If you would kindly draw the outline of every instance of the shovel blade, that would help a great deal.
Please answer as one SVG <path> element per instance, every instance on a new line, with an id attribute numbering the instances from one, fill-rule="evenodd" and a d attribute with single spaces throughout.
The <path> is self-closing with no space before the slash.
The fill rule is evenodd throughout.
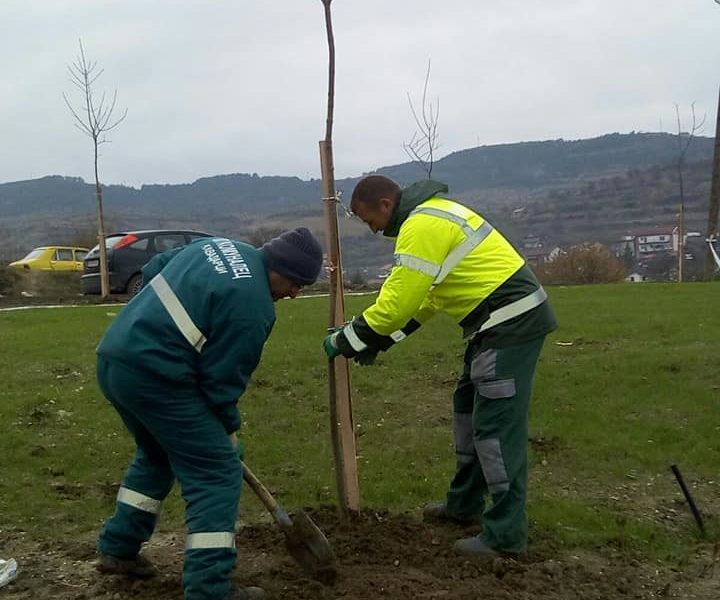
<path id="1" fill-rule="evenodd" d="M 291 527 L 283 527 L 286 539 L 286 546 L 290 554 L 308 575 L 326 585 L 332 585 L 335 581 L 337 574 L 334 554 L 328 541 L 323 533 L 304 511 L 299 511 L 293 515 Z"/>

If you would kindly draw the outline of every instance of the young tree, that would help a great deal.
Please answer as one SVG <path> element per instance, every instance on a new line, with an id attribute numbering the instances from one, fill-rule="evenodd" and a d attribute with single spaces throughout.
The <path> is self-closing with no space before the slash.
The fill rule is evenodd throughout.
<path id="1" fill-rule="evenodd" d="M 329 328 L 341 326 L 345 319 L 345 308 L 343 290 L 343 281 L 337 217 L 337 206 L 339 199 L 335 184 L 332 142 L 335 78 L 335 48 L 331 10 L 331 0 L 320 0 L 323 4 L 328 48 L 328 88 L 325 138 L 319 142 L 322 179 L 322 187 L 327 236 L 327 256 L 329 275 L 329 293 L 330 299 Z M 346 514 L 358 513 L 360 505 L 355 433 L 348 361 L 342 356 L 328 362 L 329 399 L 332 437 L 338 492 L 341 507 Z"/>
<path id="2" fill-rule="evenodd" d="M 696 118 L 694 101 L 691 105 L 691 127 L 689 131 L 683 132 L 678 103 L 675 103 L 676 116 L 677 120 L 677 132 L 678 152 L 676 165 L 678 174 L 679 194 L 680 199 L 678 223 L 678 272 L 677 281 L 682 283 L 683 279 L 684 247 L 684 238 L 685 234 L 684 221 L 684 186 L 683 171 L 685 163 L 685 157 L 692 141 L 695 135 L 701 131 L 705 120 L 705 115 L 698 124 Z"/>
<path id="3" fill-rule="evenodd" d="M 409 142 L 403 144 L 403 148 L 410 159 L 421 167 L 426 173 L 428 178 L 431 178 L 434 161 L 435 152 L 439 147 L 438 125 L 439 113 L 439 98 L 435 98 L 435 103 L 428 100 L 427 95 L 431 64 L 429 59 L 423 89 L 421 106 L 418 112 L 408 91 L 407 95 L 410 107 L 417 128 Z"/>
<path id="4" fill-rule="evenodd" d="M 119 118 L 114 118 L 117 96 L 117 89 L 109 101 L 104 91 L 98 99 L 95 93 L 94 85 L 105 70 L 99 69 L 97 63 L 86 58 L 81 40 L 79 40 L 80 52 L 75 62 L 67 66 L 71 83 L 79 90 L 81 98 L 76 109 L 64 92 L 63 98 L 75 121 L 75 126 L 82 132 L 91 138 L 93 143 L 95 188 L 97 212 L 98 241 L 100 258 L 101 297 L 106 298 L 109 294 L 109 282 L 103 211 L 102 187 L 100 183 L 98 166 L 99 146 L 109 141 L 106 137 L 106 133 L 118 126 L 127 117 L 127 108 Z"/>

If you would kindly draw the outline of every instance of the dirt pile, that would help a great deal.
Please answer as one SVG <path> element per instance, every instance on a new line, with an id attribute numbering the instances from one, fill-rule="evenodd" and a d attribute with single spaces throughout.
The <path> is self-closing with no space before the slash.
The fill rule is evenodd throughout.
<path id="1" fill-rule="evenodd" d="M 232 579 L 239 585 L 259 585 L 266 590 L 268 599 L 359 600 L 386 598 L 397 600 L 437 599 L 448 600 L 522 600 L 594 600 L 674 598 L 706 600 L 720 598 L 720 568 L 714 569 L 715 561 L 712 557 L 681 570 L 644 563 L 641 559 L 606 548 L 594 553 L 567 555 L 558 553 L 547 540 L 533 538 L 530 552 L 525 560 L 496 559 L 488 562 L 469 561 L 451 551 L 453 540 L 477 532 L 471 529 L 422 523 L 413 517 L 366 510 L 352 523 L 340 519 L 334 508 L 307 511 L 326 534 L 336 552 L 339 574 L 336 584 L 329 588 L 307 578 L 287 554 L 282 534 L 271 524 L 242 526 L 238 534 L 238 565 Z M 144 553 L 160 567 L 163 576 L 147 581 L 134 581 L 112 576 L 102 576 L 94 570 L 94 540 L 86 539 L 58 546 L 31 540 L 19 533 L 10 533 L 2 551 L 17 558 L 20 568 L 18 579 L 0 592 L 3 599 L 114 600 L 134 599 L 175 600 L 182 598 L 181 575 L 185 534 L 157 535 Z"/>

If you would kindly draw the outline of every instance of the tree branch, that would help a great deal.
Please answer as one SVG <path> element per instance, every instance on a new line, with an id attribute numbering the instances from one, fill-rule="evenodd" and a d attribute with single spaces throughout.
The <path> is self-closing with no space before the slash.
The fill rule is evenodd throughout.
<path id="1" fill-rule="evenodd" d="M 403 143 L 403 149 L 412 161 L 419 165 L 426 173 L 429 179 L 431 177 L 435 152 L 439 146 L 438 141 L 439 99 L 436 99 L 435 106 L 427 100 L 431 63 L 429 59 L 422 94 L 422 104 L 419 112 L 416 108 L 408 91 L 407 95 L 411 112 L 417 128 L 409 142 Z"/>

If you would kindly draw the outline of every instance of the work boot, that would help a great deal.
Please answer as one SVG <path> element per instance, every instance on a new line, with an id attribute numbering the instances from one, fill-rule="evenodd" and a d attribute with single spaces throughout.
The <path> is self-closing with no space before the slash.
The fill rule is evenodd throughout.
<path id="1" fill-rule="evenodd" d="M 422 512 L 424 521 L 428 521 L 451 522 L 462 525 L 478 525 L 482 524 L 482 520 L 480 516 L 476 516 L 465 518 L 452 515 L 448 512 L 446 504 L 442 502 L 432 502 L 425 505 Z"/>
<path id="2" fill-rule="evenodd" d="M 472 537 L 464 538 L 456 541 L 453 547 L 456 552 L 467 555 L 472 555 L 479 558 L 492 558 L 496 557 L 517 558 L 525 552 L 509 552 L 497 550 L 491 547 L 483 540 L 481 535 Z"/>
<path id="3" fill-rule="evenodd" d="M 262 600 L 266 597 L 264 592 L 261 588 L 250 586 L 252 587 L 236 588 L 230 591 L 224 600 Z"/>
<path id="4" fill-rule="evenodd" d="M 152 563 L 140 554 L 131 559 L 123 559 L 98 551 L 98 559 L 95 566 L 98 571 L 108 574 L 123 575 L 136 578 L 150 578 L 155 576 L 159 573 Z"/>

